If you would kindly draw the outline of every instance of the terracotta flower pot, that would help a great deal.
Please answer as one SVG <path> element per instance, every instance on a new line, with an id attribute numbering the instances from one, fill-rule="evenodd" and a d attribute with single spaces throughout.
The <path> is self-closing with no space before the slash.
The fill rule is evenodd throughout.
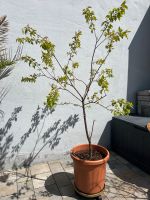
<path id="1" fill-rule="evenodd" d="M 77 146 L 76 146 L 72 149 L 70 153 L 74 163 L 74 183 L 77 190 L 84 194 L 91 195 L 97 194 L 103 190 L 105 185 L 105 184 L 106 164 L 109 159 L 109 151 L 105 148 L 101 146 L 97 145 L 92 145 L 92 149 L 101 152 L 104 156 L 104 158 L 100 160 L 92 161 L 86 160 L 82 160 L 77 157 L 73 155 L 73 153 L 81 151 L 88 150 L 88 144 L 82 144 Z"/>

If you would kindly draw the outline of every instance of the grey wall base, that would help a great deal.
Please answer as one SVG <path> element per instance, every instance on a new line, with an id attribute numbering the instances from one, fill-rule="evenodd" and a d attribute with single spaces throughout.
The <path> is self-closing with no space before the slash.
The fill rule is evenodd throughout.
<path id="1" fill-rule="evenodd" d="M 37 163 L 50 162 L 58 162 L 56 161 L 61 160 L 61 162 L 68 162 L 68 161 L 72 162 L 72 160 L 70 156 L 70 154 L 71 153 L 67 152 L 63 154 L 39 154 L 36 158 L 31 164 L 32 165 Z M 29 157 L 29 154 L 23 154 L 21 155 L 22 154 L 18 155 L 18 156 L 16 160 L 17 166 L 20 167 L 23 162 Z M 7 170 L 8 170 L 12 169 L 14 162 L 14 160 L 9 158 L 8 156 L 5 161 L 5 164 L 4 169 Z"/>

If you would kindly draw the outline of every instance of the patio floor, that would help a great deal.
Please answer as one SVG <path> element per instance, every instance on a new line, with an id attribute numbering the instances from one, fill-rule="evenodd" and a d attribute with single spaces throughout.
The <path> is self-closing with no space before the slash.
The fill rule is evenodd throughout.
<path id="1" fill-rule="evenodd" d="M 86 199 L 74 193 L 73 182 L 73 169 L 71 160 L 67 159 L 69 160 L 64 161 L 50 162 L 46 163 L 36 164 L 31 167 L 28 172 L 33 178 L 28 178 L 24 176 L 26 171 L 24 168 L 20 170 L 11 172 L 6 172 L 6 176 L 8 174 L 6 181 L 0 183 L 0 200 L 8 200 L 12 199 L 29 200 L 60 200 L 64 199 L 67 200 L 82 199 Z M 101 197 L 104 200 L 121 200 L 146 199 L 150 199 L 150 176 L 134 166 L 124 159 L 113 152 L 110 152 L 111 158 L 107 166 L 106 186 L 104 191 Z"/>

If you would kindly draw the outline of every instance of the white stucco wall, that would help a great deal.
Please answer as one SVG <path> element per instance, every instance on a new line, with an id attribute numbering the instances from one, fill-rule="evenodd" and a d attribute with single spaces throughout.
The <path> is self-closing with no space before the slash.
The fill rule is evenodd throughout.
<path id="1" fill-rule="evenodd" d="M 66 53 L 68 50 L 68 45 L 75 31 L 79 29 L 83 31 L 82 42 L 82 47 L 79 53 L 78 59 L 80 60 L 81 70 L 80 76 L 85 78 L 91 55 L 94 43 L 94 37 L 90 34 L 86 24 L 82 15 L 82 9 L 90 5 L 94 8 L 96 14 L 102 22 L 108 10 L 120 4 L 122 0 L 101 0 L 103 1 L 95 0 L 42 0 L 0 0 L 0 15 L 7 15 L 10 24 L 9 39 L 8 45 L 13 48 L 16 47 L 15 39 L 19 36 L 21 36 L 21 28 L 27 24 L 29 24 L 39 30 L 41 34 L 49 37 L 56 45 L 56 53 L 62 63 L 65 63 L 66 57 Z M 18 113 L 17 121 L 13 123 L 10 129 L 8 130 L 7 135 L 12 134 L 13 136 L 12 146 L 16 145 L 20 140 L 21 136 L 28 131 L 31 126 L 31 119 L 38 106 L 42 107 L 45 97 L 48 93 L 49 89 L 49 85 L 47 81 L 41 79 L 35 84 L 29 84 L 21 83 L 21 76 L 29 73 L 29 68 L 22 63 L 21 63 L 16 66 L 11 75 L 0 83 L 0 87 L 9 87 L 9 92 L 2 103 L 1 108 L 5 114 L 3 121 L 0 122 L 0 127 L 4 127 L 11 114 L 16 107 L 22 106 L 22 111 Z M 105 102 L 107 103 L 112 98 L 117 98 L 121 97 L 126 98 L 127 88 L 128 60 L 128 48 L 149 6 L 149 0 L 127 0 L 129 8 L 121 23 L 122 27 L 129 29 L 131 32 L 129 36 L 129 40 L 123 40 L 113 52 L 110 56 L 106 64 L 107 65 L 113 67 L 114 77 L 111 83 L 110 92 Z M 71 147 L 77 144 L 86 142 L 86 137 L 85 137 L 81 110 L 76 107 L 67 106 L 63 107 L 57 107 L 55 111 L 46 120 L 43 130 L 43 132 L 53 125 L 54 122 L 60 119 L 62 122 L 67 119 L 70 115 L 79 114 L 79 119 L 74 128 L 70 128 L 60 136 L 59 144 L 52 150 L 48 147 L 42 151 L 40 159 L 42 158 L 47 159 L 42 156 L 48 154 L 51 159 L 57 158 L 69 151 Z M 112 117 L 110 113 L 102 108 L 97 107 L 93 107 L 88 114 L 89 125 L 91 128 L 92 120 L 96 120 L 93 138 L 92 142 L 97 144 L 107 123 Z M 31 134 L 31 139 L 27 139 L 26 142 L 21 150 L 20 154 L 24 155 L 30 153 L 36 140 L 36 132 Z M 34 57 L 38 57 L 38 51 L 24 48 L 24 52 L 30 52 Z M 69 96 L 63 95 L 63 98 L 70 98 Z M 42 120 L 39 128 L 42 126 Z M 108 138 L 108 145 L 109 143 L 109 136 Z M 6 135 L 3 140 L 5 141 Z"/>

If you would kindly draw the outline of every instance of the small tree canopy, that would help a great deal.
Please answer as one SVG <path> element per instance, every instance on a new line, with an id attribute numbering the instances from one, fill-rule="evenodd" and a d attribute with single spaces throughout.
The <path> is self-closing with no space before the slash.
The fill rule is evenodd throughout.
<path id="1" fill-rule="evenodd" d="M 116 43 L 120 42 L 123 38 L 128 38 L 129 31 L 122 28 L 119 25 L 118 28 L 114 28 L 114 22 L 119 22 L 124 15 L 127 9 L 126 1 L 123 1 L 120 6 L 109 11 L 101 25 L 97 27 L 96 22 L 98 18 L 93 10 L 90 6 L 84 9 L 82 13 L 88 26 L 90 31 L 95 38 L 95 42 L 88 70 L 89 70 L 89 77 L 86 77 L 86 80 L 82 80 L 77 76 L 76 69 L 80 70 L 80 63 L 75 58 L 78 52 L 78 49 L 81 48 L 81 39 L 82 33 L 79 29 L 72 38 L 72 40 L 69 44 L 69 50 L 67 53 L 68 58 L 66 64 L 63 66 L 59 60 L 55 52 L 55 45 L 48 37 L 42 36 L 33 28 L 28 25 L 22 29 L 23 37 L 18 38 L 17 41 L 21 44 L 25 44 L 38 45 L 41 50 L 41 61 L 39 64 L 35 59 L 28 55 L 23 56 L 22 60 L 35 70 L 35 73 L 27 77 L 23 77 L 21 81 L 28 82 L 35 82 L 39 77 L 43 77 L 47 78 L 50 82 L 51 88 L 49 93 L 46 99 L 46 104 L 49 108 L 53 108 L 58 104 L 65 105 L 72 104 L 81 107 L 83 111 L 83 117 L 85 126 L 85 130 L 86 134 L 89 144 L 91 143 L 91 139 L 93 130 L 94 122 L 92 128 L 92 132 L 89 131 L 87 126 L 86 109 L 94 104 L 101 106 L 106 109 L 110 111 L 115 115 L 128 115 L 133 105 L 129 102 L 123 99 L 113 100 L 110 105 L 106 106 L 102 104 L 101 100 L 104 99 L 109 91 L 109 81 L 113 76 L 112 68 L 105 66 L 106 61 L 112 51 L 115 47 Z M 58 102 L 60 101 L 61 89 L 73 96 L 77 101 L 77 103 L 69 102 L 66 98 L 66 102 L 62 103 Z M 106 55 L 97 59 L 95 57 L 95 53 L 99 47 L 105 48 Z M 80 91 L 77 87 L 77 83 L 83 85 L 84 89 L 82 93 Z M 91 86 L 97 82 L 98 89 L 94 91 Z M 58 70 L 55 70 L 59 67 L 61 74 L 57 74 Z M 54 60 L 57 64 L 54 65 Z M 103 65 L 105 68 L 101 69 Z M 100 45 L 105 44 L 102 46 Z"/>

